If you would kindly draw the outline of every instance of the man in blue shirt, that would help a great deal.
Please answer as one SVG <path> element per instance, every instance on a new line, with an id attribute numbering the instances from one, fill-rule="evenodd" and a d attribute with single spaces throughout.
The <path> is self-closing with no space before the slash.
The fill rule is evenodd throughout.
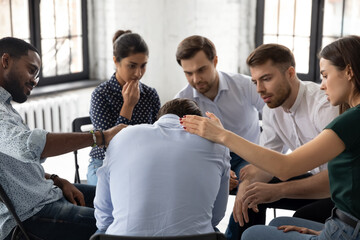
<path id="1" fill-rule="evenodd" d="M 216 68 L 218 61 L 214 44 L 206 37 L 194 35 L 184 39 L 178 46 L 176 54 L 176 59 L 178 63 L 183 69 L 188 82 L 187 86 L 178 93 L 175 97 L 184 98 L 188 98 L 196 101 L 204 115 L 207 111 L 215 114 L 221 121 L 225 129 L 229 130 L 258 145 L 260 136 L 259 115 L 262 110 L 264 103 L 256 90 L 256 86 L 251 82 L 251 78 L 242 74 L 233 74 L 217 71 Z M 248 163 L 234 153 L 231 153 L 231 168 L 236 174 L 232 172 L 231 177 L 230 188 L 233 189 L 237 187 L 238 182 L 236 178 L 241 168 Z"/>
<path id="2" fill-rule="evenodd" d="M 97 145 L 105 146 L 119 130 L 125 126 L 118 126 L 103 132 L 104 138 L 100 131 L 89 133 L 49 133 L 41 129 L 30 130 L 16 110 L 11 106 L 11 100 L 20 103 L 25 103 L 33 88 L 38 84 L 41 62 L 38 50 L 28 43 L 19 39 L 9 37 L 0 39 L 0 164 L 0 183 L 9 196 L 20 219 L 23 223 L 28 233 L 42 239 L 75 239 L 88 239 L 96 231 L 94 213 L 94 208 L 84 207 L 86 202 L 90 207 L 95 188 L 78 185 L 79 189 L 66 180 L 54 175 L 46 174 L 41 164 L 48 157 L 54 156 L 73 151 L 84 147 Z M 0 240 L 11 238 L 11 233 L 16 225 L 16 223 L 4 203 L 0 202 Z"/>
<path id="3" fill-rule="evenodd" d="M 226 147 L 211 142 L 192 134 L 187 133 L 180 125 L 179 117 L 189 114 L 201 115 L 201 111 L 193 100 L 185 99 L 174 99 L 163 106 L 159 111 L 158 120 L 153 125 L 145 124 L 129 126 L 114 137 L 108 148 L 103 167 L 98 170 L 98 183 L 94 202 L 95 210 L 96 224 L 99 230 L 108 234 L 138 236 L 164 236 L 197 234 L 213 232 L 216 226 L 224 216 L 228 199 L 229 183 L 230 160 L 229 151 Z"/>

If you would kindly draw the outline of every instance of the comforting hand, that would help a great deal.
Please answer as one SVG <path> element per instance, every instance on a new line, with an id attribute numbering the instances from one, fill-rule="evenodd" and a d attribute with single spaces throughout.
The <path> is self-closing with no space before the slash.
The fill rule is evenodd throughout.
<path id="1" fill-rule="evenodd" d="M 198 135 L 207 139 L 214 142 L 221 143 L 221 136 L 220 134 L 225 131 L 220 121 L 214 114 L 207 112 L 206 114 L 209 118 L 192 115 L 187 115 L 180 119 L 180 122 L 186 131 Z"/>
<path id="2" fill-rule="evenodd" d="M 135 106 L 138 102 L 140 98 L 140 92 L 139 85 L 139 81 L 135 80 L 133 80 L 126 83 L 125 84 L 122 89 L 122 93 L 124 101 L 124 105 L 126 105 L 130 107 L 135 107 Z"/>
<path id="3" fill-rule="evenodd" d="M 85 206 L 85 202 L 83 194 L 72 184 L 68 181 L 66 179 L 58 178 L 59 183 L 55 185 L 57 185 L 60 189 L 61 187 L 64 196 L 67 200 L 75 205 Z"/>
<path id="4" fill-rule="evenodd" d="M 229 191 L 231 191 L 238 186 L 239 183 L 238 178 L 236 175 L 236 173 L 234 171 L 230 170 L 230 178 Z"/>
<path id="5" fill-rule="evenodd" d="M 242 198 L 244 204 L 249 208 L 253 208 L 257 206 L 258 204 L 275 202 L 276 201 L 282 198 L 280 189 L 278 188 L 277 184 L 271 184 L 259 182 L 255 182 L 246 187 L 245 192 L 245 193 Z"/>
<path id="6" fill-rule="evenodd" d="M 303 227 L 293 226 L 289 225 L 286 225 L 278 227 L 279 230 L 283 230 L 283 232 L 296 231 L 303 234 L 320 235 L 321 231 L 317 231 Z"/>
<path id="7" fill-rule="evenodd" d="M 104 132 L 105 142 L 105 143 L 106 148 L 109 144 L 109 143 L 114 136 L 121 130 L 126 127 L 128 126 L 124 124 L 119 124 L 109 129 L 104 131 L 103 134 Z"/>

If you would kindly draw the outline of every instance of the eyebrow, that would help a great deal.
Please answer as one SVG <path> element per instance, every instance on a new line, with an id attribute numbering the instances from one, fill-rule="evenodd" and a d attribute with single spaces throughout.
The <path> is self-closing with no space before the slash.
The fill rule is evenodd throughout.
<path id="1" fill-rule="evenodd" d="M 202 69 L 207 67 L 208 66 L 204 65 L 200 67 L 199 68 L 194 70 L 195 71 L 184 71 L 184 73 L 190 74 L 198 71 Z"/>
<path id="2" fill-rule="evenodd" d="M 265 74 L 259 77 L 259 81 L 260 80 L 267 77 L 272 76 L 272 74 L 267 74 L 269 73 Z M 258 81 L 256 79 L 252 79 L 252 81 Z"/>

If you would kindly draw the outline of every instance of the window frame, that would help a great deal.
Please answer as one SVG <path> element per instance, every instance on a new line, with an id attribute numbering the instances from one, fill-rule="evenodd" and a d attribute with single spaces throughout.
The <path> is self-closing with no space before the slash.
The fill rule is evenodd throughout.
<path id="1" fill-rule="evenodd" d="M 78 73 L 73 73 L 55 76 L 47 77 L 43 77 L 41 70 L 40 76 L 39 87 L 72 82 L 85 80 L 89 78 L 89 61 L 88 38 L 88 34 L 87 23 L 88 25 L 87 16 L 87 0 L 81 0 L 82 38 L 83 49 L 82 53 L 83 61 L 83 71 Z M 29 17 L 30 41 L 39 51 L 42 56 L 41 42 L 40 17 L 40 0 L 28 0 L 29 8 Z"/>
<path id="2" fill-rule="evenodd" d="M 312 0 L 311 21 L 310 41 L 309 58 L 309 72 L 306 74 L 302 73 L 298 73 L 298 77 L 302 80 L 315 82 L 320 83 L 320 75 L 318 54 L 322 47 L 321 45 L 322 43 L 323 21 L 324 15 L 324 0 Z M 257 0 L 256 17 L 255 43 L 256 47 L 260 46 L 263 42 L 264 24 L 265 0 Z"/>

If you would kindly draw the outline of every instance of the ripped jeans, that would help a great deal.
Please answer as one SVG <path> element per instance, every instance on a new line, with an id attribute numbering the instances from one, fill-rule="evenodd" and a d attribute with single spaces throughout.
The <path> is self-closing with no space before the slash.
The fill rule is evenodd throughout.
<path id="1" fill-rule="evenodd" d="M 77 206 L 67 201 L 64 197 L 55 202 L 46 205 L 36 214 L 23 222 L 24 226 L 30 237 L 35 235 L 34 239 L 53 240 L 88 240 L 93 233 L 97 230 L 96 225 L 96 221 L 94 215 L 93 201 L 95 193 L 95 187 L 81 184 L 74 184 L 84 195 L 85 201 L 87 207 Z M 12 232 L 4 239 L 6 240 L 11 239 Z"/>

